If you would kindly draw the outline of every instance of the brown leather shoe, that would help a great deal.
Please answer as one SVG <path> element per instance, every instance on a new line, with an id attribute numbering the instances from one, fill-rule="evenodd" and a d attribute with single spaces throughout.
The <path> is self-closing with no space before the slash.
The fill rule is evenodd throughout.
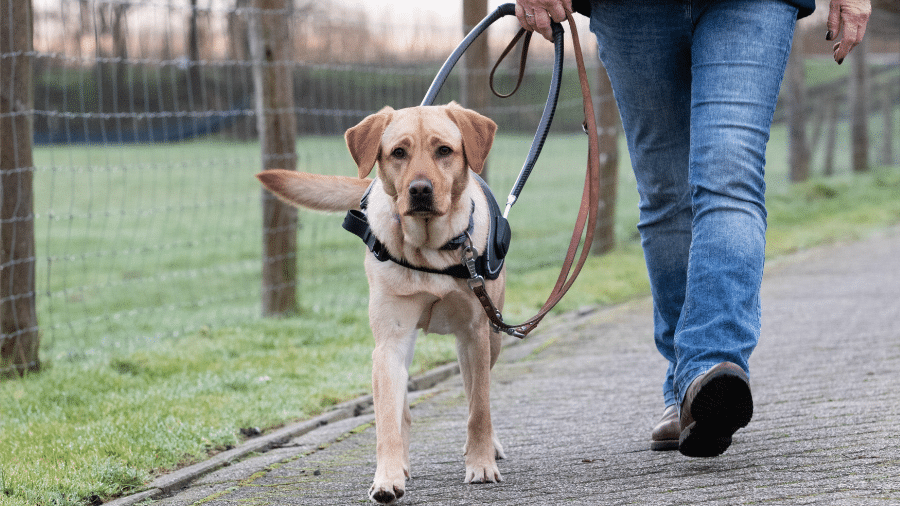
<path id="1" fill-rule="evenodd" d="M 676 405 L 671 405 L 666 408 L 662 417 L 651 433 L 651 441 L 650 446 L 651 450 L 658 451 L 678 450 L 679 446 L 680 427 L 679 418 L 679 412 Z"/>
<path id="2" fill-rule="evenodd" d="M 680 422 L 681 432 L 679 440 L 679 451 L 686 456 L 695 457 L 712 457 L 722 454 L 731 444 L 733 434 L 739 429 L 747 425 L 752 417 L 753 405 L 748 377 L 741 367 L 731 362 L 724 362 L 717 365 L 693 381 L 685 395 L 681 410 Z"/>

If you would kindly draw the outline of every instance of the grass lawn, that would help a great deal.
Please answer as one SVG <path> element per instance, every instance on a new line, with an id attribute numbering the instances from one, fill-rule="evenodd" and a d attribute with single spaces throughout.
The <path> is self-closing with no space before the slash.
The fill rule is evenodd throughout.
<path id="1" fill-rule="evenodd" d="M 356 238 L 340 229 L 341 217 L 302 213 L 300 233 L 300 304 L 298 316 L 275 321 L 259 319 L 259 190 L 250 170 L 258 161 L 258 147 L 208 140 L 169 146 L 43 149 L 36 152 L 40 313 L 44 329 L 43 372 L 0 383 L 0 505 L 82 505 L 137 491 L 155 476 L 238 444 L 241 428 L 260 427 L 267 430 L 320 413 L 331 405 L 369 391 L 371 342 L 366 313 L 367 291 L 361 263 L 362 247 Z M 794 186 L 786 182 L 785 128 L 776 126 L 768 151 L 769 223 L 767 256 L 774 257 L 831 241 L 853 239 L 900 222 L 900 167 L 880 167 L 865 175 L 848 175 L 849 151 L 844 143 L 837 176 Z M 583 176 L 585 136 L 551 136 L 539 163 L 510 217 L 513 228 L 506 315 L 511 322 L 529 316 L 544 300 L 556 277 L 574 219 Z M 621 161 L 616 231 L 620 247 L 608 255 L 592 258 L 557 312 L 588 306 L 613 304 L 648 293 L 642 255 L 633 229 L 637 220 L 635 186 L 627 155 Z M 517 173 L 530 139 L 500 135 L 490 159 L 491 182 L 502 202 Z M 350 158 L 328 155 L 343 148 L 339 137 L 300 140 L 300 170 L 353 174 Z M 413 374 L 454 359 L 453 338 L 427 335 L 419 339 Z"/>

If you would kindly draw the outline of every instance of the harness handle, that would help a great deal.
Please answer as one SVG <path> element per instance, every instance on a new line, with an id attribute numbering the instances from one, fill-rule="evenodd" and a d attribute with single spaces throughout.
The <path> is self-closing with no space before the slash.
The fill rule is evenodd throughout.
<path id="1" fill-rule="evenodd" d="M 492 24 L 496 21 L 505 16 L 515 14 L 515 5 L 510 3 L 501 5 L 475 26 L 460 43 L 447 59 L 435 77 L 420 105 L 425 106 L 433 105 L 435 98 L 455 65 L 474 40 L 479 36 Z"/>
<path id="2" fill-rule="evenodd" d="M 549 132 L 557 104 L 561 84 L 564 58 L 564 31 L 560 23 L 552 22 L 551 26 L 554 40 L 554 63 L 548 95 L 539 124 L 524 164 L 507 199 L 503 217 L 507 218 L 511 208 L 518 198 L 528 178 L 536 163 Z M 502 98 L 510 96 L 517 91 L 523 79 L 531 33 L 522 29 L 516 35 L 499 58 L 490 75 L 490 86 L 495 95 Z M 429 88 L 421 104 L 422 106 L 433 105 L 435 98 L 455 65 L 474 40 L 484 32 L 493 23 L 505 16 L 515 14 L 515 5 L 511 3 L 501 5 L 475 26 L 445 61 Z M 521 56 L 517 81 L 513 91 L 505 95 L 498 93 L 494 86 L 494 75 L 497 68 L 524 34 L 525 39 Z"/>

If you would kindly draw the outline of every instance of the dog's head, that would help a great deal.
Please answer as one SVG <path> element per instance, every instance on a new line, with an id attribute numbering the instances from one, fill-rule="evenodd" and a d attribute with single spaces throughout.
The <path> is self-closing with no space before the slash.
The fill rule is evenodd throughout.
<path id="1" fill-rule="evenodd" d="M 385 191 L 396 201 L 399 215 L 440 216 L 449 212 L 453 203 L 457 201 L 466 187 L 469 168 L 480 173 L 493 141 L 496 125 L 491 119 L 453 103 L 444 106 L 426 106 L 395 110 L 389 107 L 369 116 L 346 132 L 345 137 L 350 152 L 358 166 L 360 178 L 367 177 L 377 162 L 379 175 Z"/>

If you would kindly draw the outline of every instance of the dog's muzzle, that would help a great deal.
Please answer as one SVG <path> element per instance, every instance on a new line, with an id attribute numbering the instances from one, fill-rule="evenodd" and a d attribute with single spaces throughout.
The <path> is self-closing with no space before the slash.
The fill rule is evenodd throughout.
<path id="1" fill-rule="evenodd" d="M 416 179 L 410 183 L 408 188 L 409 202 L 409 209 L 410 213 L 432 213 L 435 211 L 434 206 L 434 189 L 432 183 L 426 179 Z"/>

